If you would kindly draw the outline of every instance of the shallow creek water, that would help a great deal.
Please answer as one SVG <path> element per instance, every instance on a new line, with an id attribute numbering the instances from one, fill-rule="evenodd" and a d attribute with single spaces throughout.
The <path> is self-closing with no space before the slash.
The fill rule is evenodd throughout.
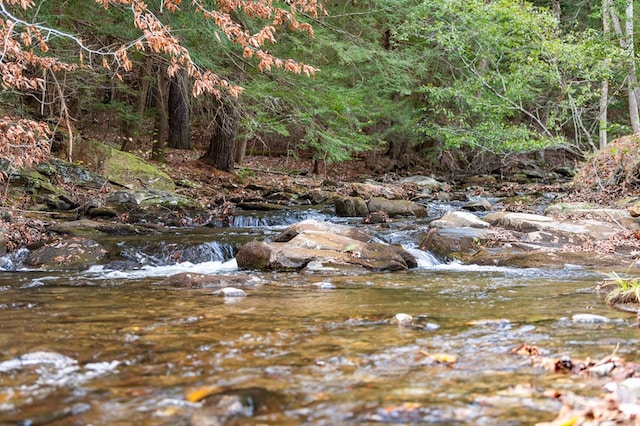
<path id="1" fill-rule="evenodd" d="M 582 395 L 599 395 L 603 381 L 550 373 L 509 351 L 524 342 L 538 346 L 550 357 L 601 358 L 615 351 L 627 360 L 638 360 L 638 332 L 632 315 L 610 309 L 593 290 L 603 275 L 569 266 L 561 271 L 539 269 L 521 270 L 441 264 L 420 253 L 420 268 L 406 272 L 373 273 L 362 276 L 340 276 L 288 273 L 260 273 L 263 283 L 247 289 L 248 297 L 228 299 L 213 296 L 211 289 L 177 289 L 159 285 L 166 276 L 183 271 L 223 274 L 239 273 L 232 259 L 211 260 L 195 264 L 157 265 L 129 271 L 114 271 L 97 268 L 81 273 L 47 273 L 39 271 L 0 272 L 0 424 L 51 425 L 299 425 L 380 424 L 526 425 L 555 418 L 560 403 L 542 396 L 543 389 L 569 390 Z M 268 238 L 278 227 L 201 231 L 173 236 L 181 241 L 237 241 Z M 612 320 L 605 324 L 573 323 L 573 314 L 601 314 Z M 239 414 L 220 402 L 221 395 L 233 395 L 245 407 Z M 400 326 L 392 320 L 400 312 L 415 317 L 410 326 Z M 435 362 L 433 353 L 457 357 L 453 364 Z M 391 232 L 382 239 L 402 239 L 404 234 Z M 321 282 L 332 284 L 326 288 L 309 285 Z"/>

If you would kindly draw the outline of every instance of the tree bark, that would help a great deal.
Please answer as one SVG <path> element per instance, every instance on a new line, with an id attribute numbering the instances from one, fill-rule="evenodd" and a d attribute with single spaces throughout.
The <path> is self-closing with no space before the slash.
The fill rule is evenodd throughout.
<path id="1" fill-rule="evenodd" d="M 634 133 L 640 133 L 640 123 L 639 102 L 636 96 L 636 90 L 638 85 L 637 76 L 637 71 L 635 63 L 634 30 L 634 19 L 633 6 L 634 0 L 629 0 L 625 12 L 626 17 L 625 22 L 625 34 L 627 41 L 627 51 L 628 49 L 631 64 L 628 79 L 629 100 L 630 106 L 632 128 Z"/>
<path id="2" fill-rule="evenodd" d="M 242 140 L 236 140 L 234 152 L 234 160 L 235 164 L 240 165 L 244 160 L 246 153 L 247 140 L 244 138 L 240 139 Z"/>
<path id="3" fill-rule="evenodd" d="M 156 161 L 164 162 L 165 151 L 168 135 L 168 115 L 167 111 L 168 99 L 169 79 L 167 73 L 167 68 L 165 64 L 158 64 L 157 83 L 156 116 L 153 138 L 151 158 Z"/>
<path id="4" fill-rule="evenodd" d="M 627 51 L 629 59 L 629 70 L 627 76 L 628 100 L 629 107 L 630 121 L 633 133 L 640 133 L 640 117 L 638 109 L 638 100 L 636 96 L 637 82 L 637 75 L 635 63 L 635 50 L 633 40 L 634 27 L 633 20 L 633 0 L 627 0 L 627 4 L 625 10 L 625 28 L 623 29 L 613 3 L 613 0 L 607 0 L 607 9 L 611 18 L 614 30 L 620 41 L 620 46 Z"/>
<path id="5" fill-rule="evenodd" d="M 135 111 L 135 118 L 125 123 L 122 123 L 124 130 L 123 140 L 121 146 L 121 151 L 131 151 L 139 142 L 140 133 L 144 122 L 144 115 L 147 103 L 147 97 L 149 96 L 151 83 L 151 62 L 148 58 L 138 70 L 138 75 L 137 79 L 138 85 L 138 96 L 136 100 Z"/>
<path id="6" fill-rule="evenodd" d="M 227 96 L 213 100 L 217 105 L 212 125 L 213 130 L 209 146 L 205 154 L 201 157 L 201 161 L 223 171 L 231 172 L 234 167 L 234 147 L 238 129 L 239 117 L 239 108 L 236 100 Z"/>
<path id="7" fill-rule="evenodd" d="M 179 149 L 191 150 L 193 146 L 191 139 L 190 117 L 189 98 L 189 87 L 188 76 L 186 70 L 181 70 L 171 79 L 169 88 L 168 101 L 169 142 L 169 147 Z"/>
<path id="8" fill-rule="evenodd" d="M 608 124 L 607 116 L 608 112 L 608 101 L 609 81 L 605 78 L 601 84 L 601 93 L 599 113 L 599 148 L 603 149 L 607 146 L 608 142 L 607 126 Z M 607 0 L 603 0 L 602 6 L 603 8 L 602 17 L 603 35 L 606 41 L 610 36 L 610 26 L 609 17 L 606 12 L 607 8 Z M 607 69 L 608 67 L 608 60 L 607 62 Z"/>
<path id="9" fill-rule="evenodd" d="M 560 1 L 558 0 L 552 0 L 552 10 L 554 15 L 560 24 L 562 17 Z"/>

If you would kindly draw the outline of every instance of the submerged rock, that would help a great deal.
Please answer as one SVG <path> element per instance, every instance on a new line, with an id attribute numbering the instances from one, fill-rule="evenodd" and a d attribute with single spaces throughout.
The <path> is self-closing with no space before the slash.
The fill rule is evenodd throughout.
<path id="1" fill-rule="evenodd" d="M 256 277 L 248 275 L 211 275 L 186 272 L 173 275 L 158 283 L 158 285 L 168 286 L 178 288 L 203 289 L 219 288 L 228 287 L 252 287 L 260 283 L 260 279 Z"/>
<path id="2" fill-rule="evenodd" d="M 212 293 L 215 296 L 228 297 L 232 298 L 241 297 L 245 297 L 248 295 L 247 294 L 244 290 L 232 287 L 225 287 Z"/>
<path id="3" fill-rule="evenodd" d="M 576 314 L 572 316 L 572 321 L 575 323 L 600 324 L 607 323 L 611 322 L 609 318 L 600 315 L 592 314 Z"/>
<path id="4" fill-rule="evenodd" d="M 206 395 L 201 401 L 202 407 L 199 407 L 191 417 L 189 423 L 190 426 L 220 426 L 232 424 L 241 424 L 240 418 L 246 418 L 280 411 L 284 401 L 284 397 L 277 393 L 264 388 L 256 387 L 250 387 L 242 389 L 230 389 L 217 392 Z M 253 424 L 256 422 L 247 422 Z"/>

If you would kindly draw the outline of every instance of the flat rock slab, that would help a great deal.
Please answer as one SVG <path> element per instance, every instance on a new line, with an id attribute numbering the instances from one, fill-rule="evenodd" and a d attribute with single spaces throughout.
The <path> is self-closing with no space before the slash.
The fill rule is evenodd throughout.
<path id="1" fill-rule="evenodd" d="M 272 242 L 251 242 L 242 246 L 235 257 L 240 269 L 274 270 L 283 271 L 301 270 L 311 263 L 317 269 L 318 265 L 332 267 L 343 265 L 353 265 L 361 267 L 366 270 L 385 271 L 403 270 L 417 266 L 417 261 L 411 254 L 399 246 L 368 242 L 370 237 L 359 229 L 323 222 L 305 221 L 288 228 Z"/>

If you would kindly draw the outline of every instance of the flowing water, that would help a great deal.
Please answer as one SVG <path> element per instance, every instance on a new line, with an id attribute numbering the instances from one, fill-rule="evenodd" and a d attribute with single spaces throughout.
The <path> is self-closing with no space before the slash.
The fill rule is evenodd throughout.
<path id="1" fill-rule="evenodd" d="M 627 360 L 638 360 L 638 331 L 631 315 L 608 308 L 593 290 L 603 275 L 569 266 L 562 270 L 485 268 L 440 263 L 425 253 L 416 251 L 421 266 L 412 271 L 348 276 L 285 273 L 255 273 L 263 282 L 247 289 L 247 298 L 214 297 L 212 289 L 171 288 L 161 283 L 167 276 L 184 271 L 212 274 L 239 274 L 231 253 L 245 241 L 270 238 L 283 228 L 258 221 L 251 227 L 182 231 L 159 237 L 153 255 L 147 249 L 152 240 L 118 238 L 102 242 L 147 265 L 141 269 L 119 270 L 97 267 L 81 273 L 56 273 L 23 270 L 0 273 L 0 424 L 43 425 L 326 425 L 359 424 L 526 425 L 555 418 L 560 403 L 542 395 L 543 390 L 566 390 L 586 395 L 599 394 L 603 381 L 550 372 L 509 351 L 525 342 L 540 348 L 548 357 L 601 358 L 615 351 Z M 406 223 L 375 231 L 380 240 L 415 246 L 418 226 Z M 609 323 L 587 324 L 572 321 L 573 315 L 586 313 L 607 316 Z M 177 250 L 198 262 L 171 263 L 166 260 Z M 393 318 L 401 313 L 413 316 L 413 321 L 400 326 Z"/>

